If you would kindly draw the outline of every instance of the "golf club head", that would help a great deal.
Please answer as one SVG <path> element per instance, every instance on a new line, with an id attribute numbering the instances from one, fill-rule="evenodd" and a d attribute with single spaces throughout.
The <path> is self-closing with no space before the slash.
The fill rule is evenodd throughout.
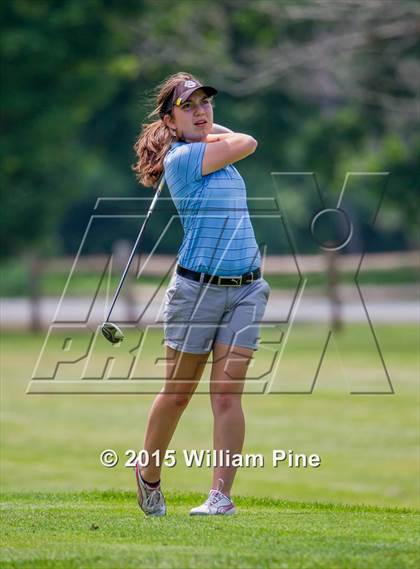
<path id="1" fill-rule="evenodd" d="M 118 326 L 110 322 L 106 322 L 102 325 L 101 330 L 103 335 L 109 342 L 113 344 L 117 344 L 121 342 L 124 338 L 123 332 L 121 330 Z"/>

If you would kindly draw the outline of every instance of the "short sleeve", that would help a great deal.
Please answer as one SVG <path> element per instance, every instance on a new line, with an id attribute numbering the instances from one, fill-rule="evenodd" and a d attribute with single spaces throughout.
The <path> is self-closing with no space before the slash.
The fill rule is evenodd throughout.
<path id="1" fill-rule="evenodd" d="M 197 143 L 187 143 L 177 146 L 169 151 L 164 163 L 166 178 L 177 184 L 183 184 L 187 185 L 193 182 L 199 181 L 202 177 L 202 164 L 206 143 L 199 142 Z"/>

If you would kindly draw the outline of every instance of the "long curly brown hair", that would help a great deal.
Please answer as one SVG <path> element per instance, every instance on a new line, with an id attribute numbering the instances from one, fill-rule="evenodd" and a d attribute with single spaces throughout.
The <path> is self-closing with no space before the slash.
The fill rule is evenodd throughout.
<path id="1" fill-rule="evenodd" d="M 154 109 L 146 118 L 151 119 L 157 117 L 153 122 L 147 124 L 143 124 L 141 132 L 134 145 L 134 149 L 138 159 L 136 163 L 133 167 L 136 177 L 141 184 L 147 187 L 155 186 L 163 171 L 163 160 L 171 144 L 176 138 L 160 116 L 166 102 L 172 94 L 176 86 L 181 82 L 189 79 L 201 83 L 198 78 L 189 73 L 183 72 L 179 72 L 168 77 L 156 87 L 155 91 L 156 105 Z"/>

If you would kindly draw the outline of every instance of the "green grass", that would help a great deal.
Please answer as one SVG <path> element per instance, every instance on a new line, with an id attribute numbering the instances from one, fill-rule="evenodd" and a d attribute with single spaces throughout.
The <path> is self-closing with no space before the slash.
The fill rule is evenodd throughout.
<path id="1" fill-rule="evenodd" d="M 109 568 L 153 568 L 206 569 L 219 568 L 340 569 L 415 568 L 418 562 L 418 514 L 411 510 L 294 502 L 273 499 L 237 498 L 239 514 L 233 517 L 190 518 L 187 511 L 203 499 L 203 495 L 191 493 L 170 493 L 167 497 L 169 509 L 166 518 L 145 518 L 137 508 L 133 492 L 104 492 L 7 494 L 3 497 L 2 514 L 2 535 L 7 544 L 0 557 L 3 568 L 52 568 L 56 569 Z"/>
<path id="2" fill-rule="evenodd" d="M 395 395 L 349 395 L 349 387 L 338 372 L 341 359 L 348 364 L 357 383 L 373 381 L 381 375 L 377 354 L 370 349 L 364 324 L 348 326 L 338 341 L 348 359 L 329 351 L 312 395 L 244 395 L 247 428 L 244 453 L 261 453 L 267 458 L 264 468 L 239 469 L 232 493 L 241 513 L 234 519 L 189 519 L 187 510 L 201 501 L 208 490 L 212 470 L 187 467 L 182 462 L 163 471 L 163 487 L 168 499 L 169 514 L 165 520 L 143 519 L 135 503 L 133 470 L 124 466 L 124 450 L 141 448 L 147 417 L 153 396 L 149 394 L 125 395 L 26 395 L 26 390 L 45 335 L 2 334 L 2 369 L 1 486 L 4 500 L 2 537 L 6 544 L 2 567 L 257 567 L 300 568 L 415 567 L 415 510 L 419 504 L 418 456 L 419 412 L 418 367 L 418 328 L 414 325 L 375 325 L 375 329 L 394 387 Z M 212 419 L 208 395 L 198 392 L 183 415 L 170 448 L 177 450 L 211 448 Z M 319 351 L 320 325 L 297 325 L 281 375 L 300 378 L 311 376 L 310 362 Z M 316 469 L 273 468 L 269 458 L 274 447 L 321 455 L 322 465 Z M 151 336 L 142 366 L 152 370 L 157 357 L 164 355 L 158 330 Z M 99 453 L 109 447 L 120 454 L 120 464 L 110 470 L 100 465 Z M 116 353 L 105 341 L 96 347 L 99 361 Z M 271 353 L 260 349 L 254 362 L 258 370 L 266 365 Z"/>

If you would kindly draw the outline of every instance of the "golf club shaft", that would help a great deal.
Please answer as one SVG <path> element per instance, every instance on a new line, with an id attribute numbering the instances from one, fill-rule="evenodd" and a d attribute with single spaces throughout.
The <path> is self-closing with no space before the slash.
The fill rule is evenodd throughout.
<path id="1" fill-rule="evenodd" d="M 160 194 L 162 192 L 164 185 L 164 173 L 163 173 L 158 183 L 157 189 L 154 197 L 147 213 L 146 218 L 141 228 L 134 245 L 120 280 L 112 301 L 110 308 L 106 317 L 105 322 L 108 322 L 113 309 L 128 272 L 130 267 L 136 251 L 141 239 L 149 219 L 150 218 Z"/>

